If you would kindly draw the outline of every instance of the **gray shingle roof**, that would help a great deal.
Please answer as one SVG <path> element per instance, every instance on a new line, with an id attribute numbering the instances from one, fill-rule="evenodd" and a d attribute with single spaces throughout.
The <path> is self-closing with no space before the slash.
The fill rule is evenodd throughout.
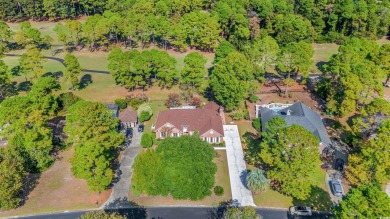
<path id="1" fill-rule="evenodd" d="M 261 121 L 262 127 L 262 131 L 265 132 L 266 131 L 265 124 L 267 122 L 273 118 L 278 116 L 283 117 L 289 127 L 293 124 L 296 124 L 302 126 L 309 131 L 319 138 L 322 143 L 329 145 L 331 142 L 321 118 L 317 113 L 304 104 L 300 102 L 294 104 L 289 107 L 283 109 L 278 112 L 276 112 L 270 109 L 263 107 L 260 110 Z"/>

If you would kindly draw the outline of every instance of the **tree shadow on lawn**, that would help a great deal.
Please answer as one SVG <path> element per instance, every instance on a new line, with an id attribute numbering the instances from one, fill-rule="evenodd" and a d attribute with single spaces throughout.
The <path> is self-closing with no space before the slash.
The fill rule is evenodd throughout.
<path id="1" fill-rule="evenodd" d="M 55 72 L 48 72 L 41 76 L 44 77 L 52 77 L 56 79 L 57 80 L 64 75 L 62 71 L 59 71 Z"/>
<path id="2" fill-rule="evenodd" d="M 259 161 L 260 146 L 260 142 L 261 142 L 257 135 L 250 132 L 245 132 L 243 136 L 243 140 L 246 145 L 245 149 L 244 150 L 244 156 L 247 163 L 254 166 L 259 167 L 261 166 L 261 163 Z"/>
<path id="3" fill-rule="evenodd" d="M 26 202 L 28 200 L 28 196 L 35 188 L 38 185 L 41 174 L 39 173 L 35 174 L 28 174 L 23 180 L 23 184 L 20 197 L 22 199 L 19 205 L 19 207 L 23 206 Z"/>
<path id="4" fill-rule="evenodd" d="M 319 71 L 324 72 L 325 71 L 323 67 L 324 65 L 328 63 L 329 62 L 322 61 L 320 61 L 315 64 L 317 67 Z"/>
<path id="5" fill-rule="evenodd" d="M 80 80 L 79 87 L 77 87 L 81 90 L 84 89 L 90 84 L 93 82 L 92 78 L 90 74 L 85 74 L 85 76 L 84 74 Z"/>
<path id="6" fill-rule="evenodd" d="M 315 210 L 324 211 L 328 211 L 330 210 L 332 206 L 332 202 L 330 196 L 328 192 L 323 190 L 322 188 L 315 186 L 316 187 L 312 187 L 311 192 L 309 196 L 310 197 L 305 200 L 301 200 L 294 198 L 293 199 L 293 205 L 304 206 L 310 206 Z"/>
<path id="7" fill-rule="evenodd" d="M 27 92 L 31 90 L 32 84 L 30 81 L 24 81 L 20 83 L 19 82 L 17 89 L 19 90 L 17 91 L 22 91 Z"/>
<path id="8" fill-rule="evenodd" d="M 111 213 L 112 212 L 116 212 L 125 217 L 128 218 L 146 219 L 147 217 L 147 213 L 146 208 L 143 207 L 132 201 L 127 200 L 127 198 L 119 198 L 117 199 L 105 206 L 104 211 Z"/>

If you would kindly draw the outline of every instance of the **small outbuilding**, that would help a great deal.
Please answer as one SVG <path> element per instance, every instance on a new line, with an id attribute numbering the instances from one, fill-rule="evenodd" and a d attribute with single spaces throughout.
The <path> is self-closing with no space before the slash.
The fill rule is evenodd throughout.
<path id="1" fill-rule="evenodd" d="M 132 128 L 136 126 L 138 122 L 138 118 L 137 113 L 136 111 L 133 111 L 129 109 L 127 109 L 119 113 L 119 115 L 118 117 L 120 121 L 122 130 L 123 129 L 128 128 Z"/>
<path id="2" fill-rule="evenodd" d="M 112 112 L 112 118 L 116 118 L 118 117 L 119 107 L 117 104 L 108 104 L 106 105 L 108 109 Z"/>

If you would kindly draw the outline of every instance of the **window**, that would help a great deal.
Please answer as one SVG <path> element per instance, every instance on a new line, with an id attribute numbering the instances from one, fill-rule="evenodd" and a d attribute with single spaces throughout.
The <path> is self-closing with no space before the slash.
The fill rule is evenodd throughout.
<path id="1" fill-rule="evenodd" d="M 203 139 L 203 141 L 207 142 L 207 138 L 205 137 L 201 138 Z"/>
<path id="2" fill-rule="evenodd" d="M 173 137 L 178 137 L 178 133 L 173 133 Z"/>
<path id="3" fill-rule="evenodd" d="M 216 143 L 219 143 L 219 137 L 216 138 Z"/>
<path id="4" fill-rule="evenodd" d="M 166 137 L 166 133 L 165 132 L 161 132 L 161 137 L 164 138 Z"/>
<path id="5" fill-rule="evenodd" d="M 210 139 L 210 143 L 213 143 L 213 139 L 215 138 L 211 137 Z"/>

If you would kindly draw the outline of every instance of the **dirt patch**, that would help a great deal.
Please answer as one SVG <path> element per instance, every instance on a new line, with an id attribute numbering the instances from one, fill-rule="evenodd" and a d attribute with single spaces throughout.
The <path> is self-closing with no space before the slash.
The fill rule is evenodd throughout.
<path id="1" fill-rule="evenodd" d="M 96 200 L 99 206 L 107 200 L 112 190 L 105 191 L 100 194 L 89 191 L 85 180 L 77 179 L 74 177 L 70 170 L 71 165 L 70 165 L 69 160 L 73 153 L 73 149 L 69 149 L 68 151 L 63 151 L 58 155 L 63 158 L 55 163 L 55 164 L 46 171 L 42 173 L 38 179 L 36 179 L 36 184 L 34 189 L 30 192 L 24 205 L 16 209 L 7 211 L 1 211 L 0 216 L 5 216 L 40 213 L 66 210 L 70 210 L 90 208 L 96 208 Z"/>

